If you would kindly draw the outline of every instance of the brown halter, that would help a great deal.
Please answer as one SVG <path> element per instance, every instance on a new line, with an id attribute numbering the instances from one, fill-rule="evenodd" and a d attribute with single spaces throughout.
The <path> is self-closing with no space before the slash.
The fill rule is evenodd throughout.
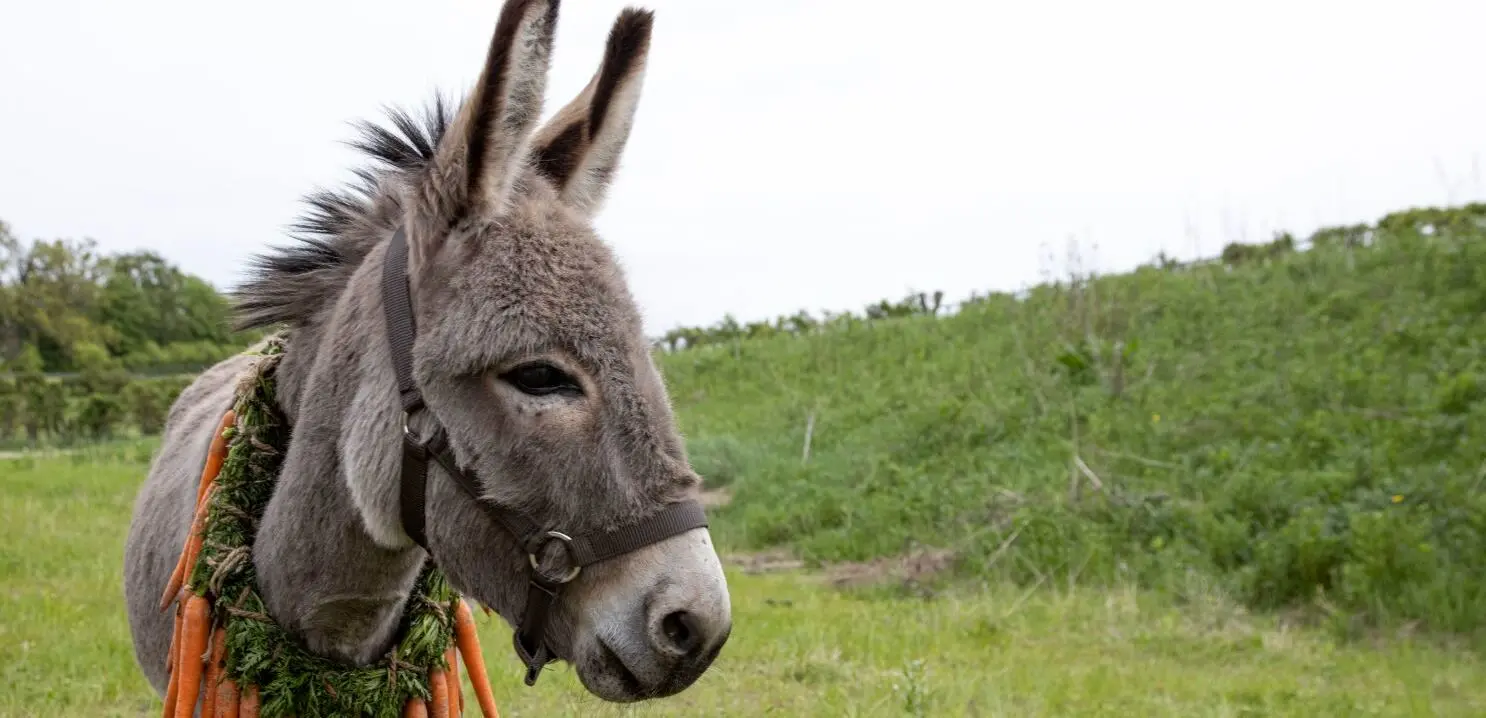
<path id="1" fill-rule="evenodd" d="M 703 507 L 694 500 L 679 501 L 640 521 L 605 532 L 588 535 L 573 535 L 546 528 L 522 513 L 480 498 L 480 483 L 472 473 L 460 468 L 448 445 L 445 431 L 438 425 L 427 438 L 418 436 L 408 426 L 411 415 L 428 409 L 412 377 L 412 348 L 416 335 L 407 276 L 407 242 L 403 228 L 395 230 L 385 259 L 382 292 L 389 341 L 401 396 L 404 436 L 401 475 L 401 518 L 406 532 L 426 551 L 425 506 L 428 459 L 437 461 L 460 489 L 473 498 L 486 513 L 515 538 L 528 557 L 529 588 L 525 609 L 513 639 L 515 651 L 527 668 L 525 684 L 532 687 L 545 665 L 556 660 L 547 648 L 544 633 L 549 609 L 564 585 L 576 578 L 584 567 L 708 525 Z M 555 576 L 542 572 L 538 558 L 546 544 L 556 541 L 564 548 L 569 568 Z"/>

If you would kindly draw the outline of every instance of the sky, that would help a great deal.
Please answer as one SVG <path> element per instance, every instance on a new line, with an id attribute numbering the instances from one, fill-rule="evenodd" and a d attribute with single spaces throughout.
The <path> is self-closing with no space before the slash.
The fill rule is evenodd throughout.
<path id="1" fill-rule="evenodd" d="M 1486 91 L 1479 51 L 1486 4 L 1478 0 L 1371 2 L 1321 0 L 946 2 L 648 0 L 656 21 L 643 99 L 621 171 L 595 228 L 616 249 L 652 335 L 677 326 L 710 325 L 727 313 L 748 321 L 806 309 L 842 311 L 916 290 L 942 290 L 953 300 L 977 291 L 1018 289 L 1069 269 L 1070 246 L 1083 269 L 1125 271 L 1162 253 L 1183 258 L 1216 255 L 1228 241 L 1266 241 L 1278 229 L 1304 235 L 1318 226 L 1368 221 L 1400 208 L 1486 199 Z M 476 78 L 501 4 L 497 1 L 265 0 L 249 4 L 164 1 L 47 0 L 0 5 L 0 216 L 21 238 L 90 237 L 105 251 L 153 250 L 226 290 L 238 282 L 249 255 L 283 243 L 305 192 L 345 181 L 360 159 L 344 145 L 357 118 L 380 119 L 387 105 L 419 107 L 436 92 L 464 92 Z M 546 105 L 548 115 L 577 93 L 597 68 L 608 29 L 624 0 L 568 0 L 562 5 Z"/>

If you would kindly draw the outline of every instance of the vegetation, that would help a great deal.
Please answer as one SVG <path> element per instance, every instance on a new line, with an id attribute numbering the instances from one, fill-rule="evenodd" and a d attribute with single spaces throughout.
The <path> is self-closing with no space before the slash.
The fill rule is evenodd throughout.
<path id="1" fill-rule="evenodd" d="M 1326 634 L 1284 625 L 1272 617 L 1251 614 L 1212 591 L 1184 604 L 1122 584 L 1106 591 L 1060 585 L 1028 592 L 1005 584 L 950 591 L 933 600 L 875 597 L 834 590 L 814 576 L 797 573 L 755 575 L 729 568 L 736 629 L 713 670 L 686 693 L 630 708 L 603 704 L 584 693 L 570 667 L 553 666 L 532 689 L 521 685 L 523 671 L 509 651 L 510 631 L 495 618 L 475 613 L 496 698 L 503 716 L 745 716 L 778 715 L 881 716 L 1321 716 L 1325 715 L 1472 716 L 1486 712 L 1486 666 L 1476 657 L 1417 640 L 1395 640 L 1378 647 L 1339 645 Z M 147 441 L 89 447 L 65 457 L 0 460 L 6 487 L 0 505 L 0 716 L 68 715 L 125 716 L 159 715 L 160 704 L 136 667 L 120 595 L 122 549 L 135 490 L 155 444 Z M 473 693 L 464 674 L 465 696 L 473 710 Z"/>
<path id="2" fill-rule="evenodd" d="M 245 347 L 255 336 L 229 332 L 227 299 L 207 282 L 183 272 L 151 251 L 100 256 L 92 240 L 36 240 L 26 246 L 0 221 L 0 444 L 22 437 L 31 445 L 102 438 L 121 433 L 157 431 L 171 401 L 195 373 Z"/>
<path id="3" fill-rule="evenodd" d="M 1302 244 L 1286 236 L 1269 245 L 1229 247 L 1223 259 L 1184 266 L 1166 262 L 1120 276 L 1073 276 L 1034 288 L 1024 296 L 996 295 L 965 304 L 953 316 L 843 321 L 839 330 L 712 345 L 667 355 L 664 368 L 699 466 L 719 484 L 731 480 L 733 502 L 718 513 L 720 540 L 732 547 L 789 546 L 811 561 L 866 560 L 924 543 L 955 551 L 958 576 L 1033 584 L 1138 584 L 1182 596 L 1194 580 L 1209 581 L 1248 607 L 1305 610 L 1348 635 L 1395 624 L 1480 638 L 1486 631 L 1486 470 L 1486 322 L 1486 204 L 1448 210 L 1418 210 L 1390 215 L 1373 226 L 1322 230 Z"/>
<path id="4" fill-rule="evenodd" d="M 1184 714 L 1481 713 L 1479 652 L 1486 639 L 1486 391 L 1486 205 L 1398 212 L 1373 223 L 1226 247 L 1218 258 L 1185 264 L 1163 258 L 1127 274 L 1095 277 L 1077 268 L 1024 292 L 983 294 L 951 306 L 940 293 L 875 304 L 865 311 L 676 330 L 657 341 L 660 360 L 696 466 L 731 501 L 713 510 L 715 536 L 729 552 L 785 548 L 816 567 L 877 560 L 927 546 L 953 558 L 948 567 L 871 596 L 828 592 L 807 577 L 734 575 L 740 627 L 718 675 L 660 711 L 796 712 L 807 705 L 841 713 L 1180 713 Z M 106 686 L 70 684 L 57 700 L 104 710 L 144 696 L 129 667 L 123 617 L 54 650 L 22 634 L 70 621 L 74 611 L 42 596 L 110 595 L 118 579 L 110 541 L 121 541 L 143 458 L 105 461 L 79 456 L 70 474 L 47 468 L 48 480 L 6 467 L 5 519 L 45 541 L 0 541 L 0 614 L 27 617 L 0 632 L 0 651 L 40 651 L 8 665 L 7 684 L 62 691 L 52 677 L 80 658 L 116 666 Z M 25 312 L 4 314 L 12 386 L 0 383 L 0 427 L 10 435 L 102 436 L 122 425 L 153 429 L 183 380 L 155 379 L 151 418 L 109 408 L 143 379 L 120 376 L 143 365 L 96 302 L 94 335 L 74 321 L 22 323 Z M 523 693 L 513 672 L 495 687 L 503 701 L 573 711 L 597 709 L 576 699 L 568 678 Z M 77 371 L 75 379 L 35 381 L 43 371 Z M 1354 639 L 1393 636 L 1379 649 Z"/>

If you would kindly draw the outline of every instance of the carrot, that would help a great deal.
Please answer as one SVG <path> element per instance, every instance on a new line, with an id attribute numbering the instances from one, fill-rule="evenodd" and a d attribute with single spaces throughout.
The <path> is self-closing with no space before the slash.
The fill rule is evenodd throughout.
<path id="1" fill-rule="evenodd" d="M 439 669 L 434 669 L 429 672 L 429 682 L 431 693 L 431 699 L 429 703 L 429 718 L 449 718 L 449 707 L 450 693 L 447 681 L 447 672 Z"/>
<path id="2" fill-rule="evenodd" d="M 178 653 L 179 645 L 179 638 L 181 631 L 183 614 L 181 605 L 177 605 L 167 657 L 167 672 L 173 674 L 175 670 L 175 666 L 176 662 L 175 658 Z"/>
<path id="3" fill-rule="evenodd" d="M 206 668 L 206 677 L 203 706 L 201 712 L 202 718 L 207 718 L 214 715 L 219 684 L 221 680 L 222 663 L 225 657 L 225 629 L 219 626 L 213 631 L 211 636 L 210 659 Z"/>
<path id="4" fill-rule="evenodd" d="M 203 539 L 202 534 L 206 518 L 209 512 L 210 498 L 213 494 L 214 485 L 209 485 L 207 496 L 196 507 L 183 550 L 178 560 L 177 569 L 179 573 L 173 573 L 162 596 L 160 607 L 162 611 L 170 605 L 177 598 L 197 560 Z"/>
<path id="5" fill-rule="evenodd" d="M 183 606 L 178 603 L 173 627 L 171 641 L 167 656 L 167 670 L 169 677 L 163 708 L 163 718 L 171 718 L 174 714 L 174 707 L 179 688 L 179 672 L 180 638 L 183 622 Z"/>
<path id="6" fill-rule="evenodd" d="M 406 702 L 403 714 L 403 718 L 428 718 L 428 711 L 425 703 L 421 698 L 411 698 Z"/>
<path id="7" fill-rule="evenodd" d="M 239 707 L 238 718 L 259 718 L 260 699 L 259 688 L 255 685 L 248 685 L 242 689 Z"/>
<path id="8" fill-rule="evenodd" d="M 448 679 L 451 692 L 454 696 L 454 701 L 451 705 L 451 714 L 457 716 L 462 715 L 464 711 L 464 702 L 461 682 L 459 676 L 458 651 L 452 644 L 446 652 L 446 662 L 448 666 Z"/>
<path id="9" fill-rule="evenodd" d="M 225 433 L 235 422 L 235 411 L 228 410 L 220 423 L 209 448 L 205 465 L 199 481 L 195 513 L 199 513 L 210 486 L 213 484 L 226 458 L 226 444 Z M 191 558 L 191 536 L 197 533 L 193 515 L 193 528 L 173 570 L 161 598 L 160 611 L 165 610 L 177 597 L 179 591 L 189 571 L 188 566 L 193 562 Z"/>
<path id="10" fill-rule="evenodd" d="M 185 561 L 188 551 L 184 546 L 173 571 L 169 578 L 165 589 L 161 597 L 159 607 L 162 612 L 170 606 L 177 596 L 183 580 Z"/>
<path id="11" fill-rule="evenodd" d="M 217 694 L 214 715 L 210 718 L 239 718 L 239 691 L 235 682 L 229 678 L 225 678 L 217 689 Z"/>
<path id="12" fill-rule="evenodd" d="M 166 693 L 164 698 L 162 714 L 162 718 L 173 718 L 174 714 L 174 710 L 179 690 L 179 670 L 171 670 Z M 173 659 L 170 663 L 174 664 Z"/>
<path id="13" fill-rule="evenodd" d="M 464 600 L 456 600 L 455 621 L 455 637 L 458 650 L 463 656 L 466 668 L 482 713 L 487 718 L 500 718 L 486 671 L 473 617 L 470 608 Z"/>
<path id="14" fill-rule="evenodd" d="M 201 502 L 205 495 L 208 485 L 218 474 L 226 459 L 227 452 L 225 432 L 235 424 L 235 412 L 229 409 L 224 415 L 218 426 L 210 444 L 202 473 L 199 480 L 197 503 Z"/>
<path id="15" fill-rule="evenodd" d="M 204 539 L 205 524 L 208 516 L 211 502 L 219 487 L 213 485 L 208 488 L 207 495 L 199 506 L 193 520 L 189 537 L 187 563 L 183 578 L 183 582 L 189 593 L 189 583 L 191 574 L 195 567 L 200 556 Z"/>
<path id="16" fill-rule="evenodd" d="M 191 593 L 186 602 L 181 651 L 179 690 L 175 707 L 175 718 L 193 718 L 200 693 L 204 664 L 203 655 L 206 651 L 210 624 L 209 606 L 205 598 Z"/>

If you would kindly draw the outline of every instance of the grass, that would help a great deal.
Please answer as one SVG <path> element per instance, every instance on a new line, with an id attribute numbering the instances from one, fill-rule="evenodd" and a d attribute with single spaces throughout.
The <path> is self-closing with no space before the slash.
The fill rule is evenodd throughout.
<path id="1" fill-rule="evenodd" d="M 1210 586 L 1189 592 L 1185 605 L 1128 584 L 1105 590 L 1065 587 L 1025 590 L 1006 583 L 955 587 L 927 599 L 832 589 L 816 572 L 751 575 L 734 568 L 729 571 L 736 616 L 734 636 L 713 670 L 688 692 L 660 702 L 628 707 L 608 706 L 587 695 L 567 667 L 551 669 L 532 690 L 521 685 L 519 668 L 507 651 L 509 630 L 480 616 L 488 666 L 504 716 L 835 715 L 1185 715 L 1478 715 L 1486 710 L 1486 666 L 1470 653 L 1404 637 L 1371 645 L 1339 643 L 1327 632 L 1288 625 L 1271 616 L 1251 614 Z M 159 707 L 134 663 L 121 597 L 121 555 L 134 494 L 152 445 L 142 441 L 62 456 L 0 460 L 0 716 L 61 715 L 138 716 L 155 715 Z"/>
<path id="2" fill-rule="evenodd" d="M 820 571 L 758 575 L 732 570 L 737 630 L 716 668 L 689 692 L 664 702 L 626 709 L 599 704 L 561 669 L 527 690 L 506 653 L 509 633 L 493 622 L 484 630 L 503 715 L 1486 715 L 1486 446 L 1486 205 L 1396 213 L 1367 226 L 1328 229 L 1305 241 L 1229 247 L 1221 260 L 1185 265 L 1162 262 L 1125 275 L 1096 277 L 1077 271 L 1018 296 L 985 296 L 948 316 L 836 320 L 788 334 L 724 341 L 665 355 L 661 363 L 698 471 L 733 499 L 713 512 L 714 535 L 729 552 L 785 548 L 811 566 L 894 557 L 916 544 L 950 552 L 950 569 L 910 585 L 846 592 L 822 584 Z M 134 666 L 121 606 L 118 567 L 132 499 L 151 444 L 142 442 L 0 462 L 0 712 L 143 715 L 151 700 Z"/>
<path id="3" fill-rule="evenodd" d="M 788 547 L 810 562 L 861 560 L 896 554 L 915 541 L 955 550 L 960 579 L 1033 583 L 1049 578 L 1088 586 L 1133 584 L 1175 593 L 1195 571 L 1255 610 L 1323 606 L 1337 632 L 1348 635 L 1404 624 L 1486 640 L 1486 431 L 1486 205 L 1397 213 L 1369 226 L 1325 230 L 1305 246 L 1285 236 L 1267 245 L 1233 245 L 1221 261 L 1181 265 L 1161 262 L 1124 275 L 1091 276 L 1071 260 L 1068 274 L 1019 296 L 986 296 L 949 316 L 834 321 L 825 329 L 706 345 L 665 355 L 662 365 L 699 471 L 714 484 L 728 484 L 734 500 L 717 514 L 720 541 L 738 548 Z"/>

